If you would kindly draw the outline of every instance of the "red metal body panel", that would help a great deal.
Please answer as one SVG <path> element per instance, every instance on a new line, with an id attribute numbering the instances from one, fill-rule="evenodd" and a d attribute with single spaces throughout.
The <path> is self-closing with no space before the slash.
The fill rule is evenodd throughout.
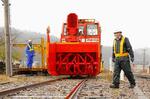
<path id="1" fill-rule="evenodd" d="M 98 52 L 98 44 L 96 43 L 67 43 L 69 44 L 65 43 L 56 43 L 56 52 Z M 52 43 L 51 45 L 53 45 Z"/>
<path id="2" fill-rule="evenodd" d="M 68 22 L 63 24 L 63 28 L 61 36 L 60 43 L 50 43 L 50 40 L 48 40 L 47 45 L 47 60 L 48 70 L 49 74 L 54 75 L 88 75 L 95 76 L 99 74 L 100 72 L 101 53 L 101 49 L 100 45 L 101 39 L 100 28 L 99 23 L 96 22 L 92 20 L 90 21 L 87 19 L 78 19 L 78 17 L 76 14 L 72 13 L 68 15 L 67 21 Z M 47 37 L 47 39 L 50 39 L 50 37 Z M 49 36 L 49 32 L 47 35 Z"/>

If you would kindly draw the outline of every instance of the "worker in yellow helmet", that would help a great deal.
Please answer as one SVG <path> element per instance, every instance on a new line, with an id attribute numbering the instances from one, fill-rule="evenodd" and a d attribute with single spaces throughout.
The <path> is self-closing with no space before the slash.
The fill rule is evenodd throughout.
<path id="1" fill-rule="evenodd" d="M 115 40 L 114 38 L 113 49 L 112 60 L 115 64 L 114 68 L 113 79 L 112 85 L 110 85 L 110 88 L 119 88 L 120 80 L 120 74 L 121 70 L 123 70 L 125 74 L 125 75 L 130 83 L 129 89 L 130 88 L 134 88 L 136 84 L 135 81 L 134 76 L 131 70 L 130 61 L 130 59 L 133 63 L 134 59 L 134 53 L 132 49 L 132 47 L 130 43 L 128 38 L 123 36 L 121 31 L 116 31 L 118 32 L 114 32 Z"/>

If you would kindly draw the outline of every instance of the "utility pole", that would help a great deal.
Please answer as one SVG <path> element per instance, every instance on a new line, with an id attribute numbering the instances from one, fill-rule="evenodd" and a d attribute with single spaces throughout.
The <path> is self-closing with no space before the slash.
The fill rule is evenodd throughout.
<path id="1" fill-rule="evenodd" d="M 9 5 L 9 0 L 2 0 L 4 8 L 4 25 L 5 23 L 4 27 L 5 39 L 5 60 L 6 64 L 5 62 L 6 66 L 6 75 L 8 76 L 12 76 L 12 67 L 11 52 L 11 47 L 10 40 L 11 42 L 10 38 L 11 40 L 10 33 L 10 14 L 9 9 L 10 3 Z"/>
<path id="2" fill-rule="evenodd" d="M 146 60 L 145 55 L 146 49 L 143 49 L 143 71 L 145 71 L 145 64 Z"/>

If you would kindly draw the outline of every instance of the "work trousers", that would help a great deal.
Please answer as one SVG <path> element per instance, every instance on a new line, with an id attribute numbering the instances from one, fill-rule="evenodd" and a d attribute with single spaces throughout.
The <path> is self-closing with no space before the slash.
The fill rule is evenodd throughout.
<path id="1" fill-rule="evenodd" d="M 116 58 L 115 61 L 114 69 L 113 78 L 113 84 L 118 85 L 120 84 L 120 74 L 121 70 L 123 70 L 125 75 L 130 83 L 130 84 L 134 84 L 135 86 L 135 81 L 133 73 L 132 73 L 130 64 L 129 57 L 119 57 L 121 58 Z"/>

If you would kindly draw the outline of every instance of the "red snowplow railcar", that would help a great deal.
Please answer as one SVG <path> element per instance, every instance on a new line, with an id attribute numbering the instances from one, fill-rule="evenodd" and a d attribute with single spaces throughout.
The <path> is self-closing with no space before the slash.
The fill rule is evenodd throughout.
<path id="1" fill-rule="evenodd" d="M 67 17 L 67 22 L 63 24 L 62 32 L 61 36 L 60 41 L 59 43 L 51 43 L 50 41 L 50 37 L 49 35 L 50 31 L 51 30 L 47 29 L 47 59 L 48 73 L 51 75 L 57 76 L 58 75 L 66 75 L 77 76 L 75 75 L 83 76 L 81 75 L 95 76 L 99 74 L 101 69 L 100 67 L 101 63 L 101 32 L 99 23 L 97 22 L 93 19 L 78 19 L 78 16 L 74 13 L 70 13 Z"/>

